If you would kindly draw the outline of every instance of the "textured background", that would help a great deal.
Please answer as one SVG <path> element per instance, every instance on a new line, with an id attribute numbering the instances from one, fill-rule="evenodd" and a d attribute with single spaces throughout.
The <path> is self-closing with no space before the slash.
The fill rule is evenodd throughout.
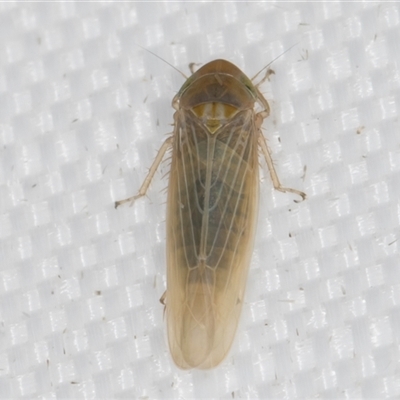
<path id="1" fill-rule="evenodd" d="M 142 399 L 191 398 L 400 398 L 400 274 L 399 263 L 400 131 L 398 112 L 400 105 L 400 5 L 394 3 L 162 3 L 0 3 L 0 398 L 138 398 Z M 309 199 L 296 205 L 294 196 L 273 191 L 268 175 L 262 180 L 259 225 L 241 323 L 233 349 L 221 367 L 210 371 L 181 371 L 172 364 L 166 342 L 162 307 L 158 301 L 165 289 L 165 195 L 167 162 L 156 175 L 147 197 L 132 206 L 114 209 L 113 202 L 135 193 L 173 121 L 170 101 L 184 80 L 171 66 L 138 47 L 136 43 L 153 52 L 189 75 L 187 65 L 226 57 L 251 76 L 291 46 L 297 44 L 271 66 L 276 72 L 261 88 L 271 105 L 272 115 L 264 124 L 282 184 L 306 191 Z"/>

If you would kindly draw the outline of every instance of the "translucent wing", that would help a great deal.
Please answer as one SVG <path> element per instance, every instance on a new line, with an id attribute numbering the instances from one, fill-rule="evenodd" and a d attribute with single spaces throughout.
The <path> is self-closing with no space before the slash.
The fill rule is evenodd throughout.
<path id="1" fill-rule="evenodd" d="M 252 250 L 258 205 L 258 165 L 257 142 L 259 132 L 256 128 L 254 111 L 250 109 L 240 111 L 215 133 L 211 133 L 191 111 L 177 110 L 168 196 L 167 223 L 167 286 L 166 309 L 169 346 L 175 362 L 180 368 L 212 368 L 222 361 L 232 344 L 240 315 Z"/>

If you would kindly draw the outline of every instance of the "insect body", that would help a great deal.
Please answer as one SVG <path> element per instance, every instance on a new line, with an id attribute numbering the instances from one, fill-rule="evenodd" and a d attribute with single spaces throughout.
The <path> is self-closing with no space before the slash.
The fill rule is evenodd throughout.
<path id="1" fill-rule="evenodd" d="M 269 115 L 269 105 L 258 89 L 244 73 L 228 61 L 216 60 L 203 66 L 188 79 L 174 98 L 172 104 L 176 111 L 174 115 L 174 132 L 163 144 L 137 196 L 116 203 L 116 206 L 144 195 L 158 166 L 167 150 L 172 148 L 172 159 L 169 179 L 166 222 L 167 232 L 167 274 L 166 311 L 168 339 L 172 356 L 177 366 L 184 369 L 193 368 L 207 369 L 216 366 L 223 360 L 232 344 L 240 316 L 255 234 L 259 192 L 258 152 L 261 148 L 269 168 L 274 187 L 279 190 L 293 192 L 305 198 L 305 194 L 296 190 L 282 187 L 275 172 L 269 151 L 261 130 L 262 121 Z M 254 109 L 255 103 L 259 103 L 263 110 L 257 113 Z"/>

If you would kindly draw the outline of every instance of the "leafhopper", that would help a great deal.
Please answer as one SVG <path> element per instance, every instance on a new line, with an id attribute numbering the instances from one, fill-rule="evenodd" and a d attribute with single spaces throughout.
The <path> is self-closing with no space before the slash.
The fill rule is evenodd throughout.
<path id="1" fill-rule="evenodd" d="M 268 103 L 257 87 L 239 68 L 226 60 L 216 60 L 206 64 L 188 78 L 172 101 L 174 110 L 174 130 L 161 147 L 137 195 L 115 203 L 116 207 L 122 203 L 134 201 L 145 194 L 160 163 L 168 150 L 172 150 L 168 189 L 166 225 L 167 289 L 163 296 L 166 312 L 168 340 L 172 357 L 177 366 L 183 369 L 197 368 L 208 369 L 217 366 L 227 354 L 233 342 L 240 316 L 253 247 L 258 209 L 259 187 L 259 151 L 263 155 L 267 163 L 274 188 L 280 191 L 295 193 L 304 199 L 306 194 L 297 190 L 283 187 L 278 179 L 266 141 L 261 131 L 263 120 L 268 117 L 270 110 Z M 257 102 L 262 109 L 258 112 L 254 109 Z"/>

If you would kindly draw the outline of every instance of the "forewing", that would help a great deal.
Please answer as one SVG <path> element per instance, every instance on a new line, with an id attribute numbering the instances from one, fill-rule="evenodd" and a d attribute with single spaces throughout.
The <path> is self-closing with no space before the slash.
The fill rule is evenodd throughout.
<path id="1" fill-rule="evenodd" d="M 168 196 L 167 217 L 167 291 L 166 303 L 169 344 L 172 356 L 180 368 L 211 368 L 221 362 L 231 346 L 239 319 L 253 245 L 258 199 L 258 173 L 257 140 L 259 132 L 255 128 L 253 110 L 244 110 L 239 113 L 214 134 L 210 134 L 197 118 L 188 111 L 181 110 L 176 113 L 175 137 L 172 158 Z"/>

